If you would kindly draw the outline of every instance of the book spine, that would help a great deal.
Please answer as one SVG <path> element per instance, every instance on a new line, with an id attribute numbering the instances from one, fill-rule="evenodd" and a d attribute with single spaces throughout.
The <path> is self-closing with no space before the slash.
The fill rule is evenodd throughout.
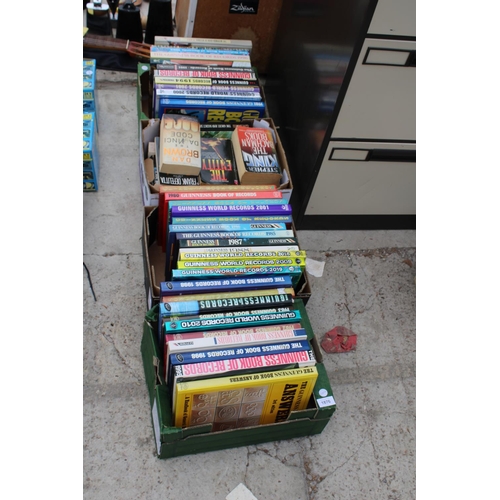
<path id="1" fill-rule="evenodd" d="M 295 293 L 293 287 L 275 287 L 273 288 L 265 288 L 248 290 L 216 292 L 212 290 L 207 292 L 199 292 L 195 294 L 185 295 L 174 295 L 161 297 L 160 303 L 168 304 L 174 302 L 182 302 L 204 300 L 214 300 L 242 298 L 246 297 L 261 296 L 280 294 L 290 294 L 295 297 Z M 162 314 L 163 309 L 161 304 L 160 306 L 160 314 Z"/>
<path id="2" fill-rule="evenodd" d="M 251 51 L 253 45 L 251 40 L 216 39 L 216 38 L 187 37 L 183 37 L 159 35 L 155 35 L 154 40 L 154 45 L 176 46 L 199 47 L 228 47 L 243 48 Z"/>
<path id="3" fill-rule="evenodd" d="M 198 56 L 199 54 L 220 55 L 232 55 L 249 57 L 249 49 L 229 47 L 216 48 L 210 47 L 191 47 L 169 46 L 162 46 L 152 45 L 150 48 L 150 52 L 152 56 L 163 55 L 168 56 L 170 54 L 185 54 Z"/>
<path id="4" fill-rule="evenodd" d="M 258 231 L 267 229 L 270 230 L 289 230 L 286 224 L 277 222 L 267 223 L 261 222 L 263 223 L 249 223 L 231 224 L 232 223 L 223 224 L 170 224 L 168 230 L 174 232 L 205 232 L 203 231 L 212 232 L 220 232 Z"/>
<path id="5" fill-rule="evenodd" d="M 171 55 L 167 57 L 153 57 L 149 60 L 151 64 L 156 64 L 176 61 L 180 63 L 191 64 L 207 64 L 217 66 L 223 66 L 229 69 L 233 67 L 241 67 L 251 69 L 251 64 L 250 60 L 234 60 L 230 58 L 225 58 L 222 56 L 213 55 L 204 57 L 198 57 L 196 58 L 178 54 L 177 56 Z M 232 56 L 236 58 L 241 56 Z"/>
<path id="6" fill-rule="evenodd" d="M 196 199 L 176 200 L 169 200 L 169 207 L 184 206 L 182 207 L 193 206 L 199 207 L 210 206 L 241 205 L 282 205 L 283 203 L 281 196 L 273 194 L 271 194 L 270 198 L 260 198 L 260 194 L 258 199 L 253 199 L 254 197 L 240 199 L 240 196 L 232 196 L 228 194 L 227 198 L 219 199 L 217 194 L 211 195 L 207 195 L 207 199 L 201 201 L 198 199 L 199 194 Z M 265 207 L 261 210 L 265 211 Z M 186 211 L 190 211 L 187 208 Z"/>
<path id="7" fill-rule="evenodd" d="M 233 214 L 246 216 L 255 214 L 256 213 L 264 213 L 267 215 L 291 215 L 292 211 L 291 205 L 288 204 L 274 205 L 269 204 L 265 205 L 247 205 L 243 204 L 237 205 L 228 205 L 210 206 L 211 205 L 198 206 L 173 206 L 171 209 L 171 213 L 172 217 L 188 213 L 192 216 L 201 216 L 204 214 L 209 213 L 213 215 L 223 216 L 229 213 Z"/>
<path id="8" fill-rule="evenodd" d="M 293 258 L 306 259 L 306 251 L 278 251 L 274 250 L 272 251 L 268 251 L 220 252 L 207 251 L 187 253 L 185 251 L 179 252 L 178 261 L 190 261 L 199 260 L 206 261 L 214 259 L 216 260 L 225 259 L 235 260 L 240 259 L 246 259 L 281 258 Z"/>
<path id="9" fill-rule="evenodd" d="M 248 223 L 273 222 L 280 222 L 286 224 L 287 228 L 291 225 L 293 221 L 290 215 L 284 216 L 225 216 L 189 217 L 175 217 L 171 218 L 171 223 L 174 224 L 224 224 L 229 223 L 238 224 L 243 223 L 250 224 Z"/>
<path id="10" fill-rule="evenodd" d="M 249 186 L 233 185 L 235 186 L 211 186 L 208 190 L 206 186 L 177 186 L 165 187 L 167 186 L 160 187 L 160 193 L 173 192 L 173 193 L 188 192 L 195 192 L 197 193 L 204 192 L 225 191 L 223 192 L 244 191 L 248 191 Z M 273 185 L 255 185 L 250 187 L 254 191 L 277 191 L 282 193 L 282 197 L 284 197 L 284 193 L 280 191 Z M 200 124 L 201 130 L 208 129 L 218 128 L 220 127 L 224 129 L 228 126 L 232 126 L 231 124 L 215 123 L 204 123 Z"/>
<path id="11" fill-rule="evenodd" d="M 234 71 L 221 69 L 221 70 L 212 69 L 206 70 L 202 70 L 198 69 L 186 71 L 182 71 L 165 69 L 160 69 L 154 70 L 153 77 L 161 76 L 170 77 L 193 78 L 214 78 L 226 80 L 253 80 L 257 81 L 257 76 L 253 71 L 249 71 L 241 68 Z"/>
<path id="12" fill-rule="evenodd" d="M 159 64 L 156 65 L 156 70 L 153 70 L 153 75 L 155 75 L 157 70 L 185 71 L 213 71 L 214 67 L 210 65 L 189 65 L 179 64 L 175 63 Z M 249 72 L 248 68 L 232 68 L 230 72 Z"/>
<path id="13" fill-rule="evenodd" d="M 179 332 L 184 333 L 195 331 L 220 329 L 224 327 L 239 327 L 250 324 L 257 326 L 269 325 L 281 323 L 291 323 L 300 322 L 301 318 L 300 310 L 291 310 L 280 312 L 261 312 L 257 313 L 231 316 L 218 316 L 210 318 L 203 318 L 181 319 L 164 322 L 164 332 L 166 334 Z"/>
<path id="14" fill-rule="evenodd" d="M 273 257 L 260 257 L 254 258 L 246 257 L 242 258 L 228 257 L 221 257 L 207 260 L 198 259 L 200 260 L 193 259 L 177 260 L 177 269 L 210 268 L 248 267 L 271 266 L 298 266 L 304 269 L 305 265 L 305 258 L 293 257 L 295 258 Z"/>
<path id="15" fill-rule="evenodd" d="M 261 342 L 284 341 L 291 340 L 295 341 L 300 340 L 307 339 L 307 332 L 300 323 L 291 323 L 289 324 L 280 324 L 255 327 L 241 328 L 218 330 L 202 331 L 187 333 L 166 334 L 164 337 L 165 342 L 203 338 L 235 335 L 258 334 L 275 335 L 271 338 L 264 336 L 260 340 Z M 300 329 L 300 332 L 295 331 Z"/>
<path id="16" fill-rule="evenodd" d="M 212 78 L 204 77 L 174 76 L 161 76 L 159 75 L 154 77 L 154 85 L 168 84 L 173 85 L 179 84 L 186 85 L 198 86 L 231 85 L 241 87 L 259 88 L 258 85 L 258 81 L 254 79 L 248 79 L 242 78 L 238 79 L 234 78 Z"/>
<path id="17" fill-rule="evenodd" d="M 159 194 L 164 198 L 164 200 L 169 202 L 174 201 L 192 200 L 227 199 L 282 199 L 282 192 L 278 190 L 274 191 L 213 191 L 205 189 L 206 192 L 164 192 Z"/>
<path id="18" fill-rule="evenodd" d="M 213 356 L 211 353 L 219 348 L 226 348 L 234 345 L 234 350 L 227 354 L 236 356 L 243 346 L 259 346 L 254 352 L 260 354 L 272 352 L 276 344 L 287 344 L 288 351 L 293 347 L 298 350 L 307 349 L 311 349 L 307 339 L 302 338 L 304 329 L 299 330 L 294 330 L 295 335 L 291 338 L 285 338 L 284 335 L 287 331 L 279 332 L 275 331 L 271 331 L 258 334 L 236 334 L 232 335 L 208 337 L 185 340 L 178 340 L 168 341 L 168 346 L 169 356 L 175 356 L 176 353 L 183 353 L 183 359 L 186 359 L 190 353 L 198 353 L 187 362 L 193 362 L 196 358 L 205 360 L 212 357 L 221 356 L 222 351 L 219 349 Z M 253 350 L 246 350 L 246 355 Z M 264 347 L 270 345 L 272 348 Z"/>
<path id="19" fill-rule="evenodd" d="M 157 99 L 163 98 L 165 97 L 175 99 L 175 98 L 196 99 L 217 99 L 262 101 L 260 93 L 240 91 L 203 90 L 163 89 L 156 86 L 155 94 Z"/>
<path id="20" fill-rule="evenodd" d="M 293 230 L 281 229 L 283 230 L 273 230 L 238 231 L 210 231 L 176 232 L 174 233 L 176 240 L 187 239 L 195 240 L 209 238 L 286 238 L 293 237 Z"/>
<path id="21" fill-rule="evenodd" d="M 235 277 L 240 276 L 251 276 L 255 274 L 280 275 L 288 274 L 291 276 L 293 285 L 297 285 L 304 269 L 297 266 L 261 266 L 257 267 L 205 268 L 181 269 L 171 269 L 171 280 L 179 280 L 197 278 L 210 279 L 231 276 Z"/>
<path id="22" fill-rule="evenodd" d="M 246 63 L 250 69 L 251 66 L 251 60 L 248 53 L 231 53 L 234 51 L 201 51 L 189 49 L 172 49 L 166 48 L 163 51 L 155 50 L 153 46 L 150 55 L 150 59 L 159 62 L 165 60 L 169 61 L 182 60 L 187 62 L 191 61 L 210 62 L 216 61 Z"/>
<path id="23" fill-rule="evenodd" d="M 197 239 L 191 239 L 187 238 L 178 240 L 179 248 L 183 248 L 187 249 L 195 247 L 201 248 L 214 247 L 212 248 L 219 247 L 229 248 L 244 247 L 251 251 L 251 247 L 284 246 L 288 248 L 292 246 L 293 248 L 298 247 L 298 241 L 296 237 L 274 238 L 223 238 L 211 237 L 213 238 Z"/>
<path id="24" fill-rule="evenodd" d="M 236 110 L 240 109 L 265 110 L 265 104 L 261 101 L 248 101 L 234 100 L 212 99 L 177 98 L 159 98 L 159 105 L 166 107 L 175 107 L 179 108 L 183 107 L 190 108 L 188 107 L 205 108 L 235 108 Z"/>
<path id="25" fill-rule="evenodd" d="M 191 84 L 173 84 L 155 83 L 155 91 L 188 91 L 197 93 L 214 92 L 237 92 L 243 95 L 250 95 L 255 97 L 261 98 L 260 88 L 256 86 L 247 86 L 224 84 L 201 85 Z"/>
<path id="26" fill-rule="evenodd" d="M 161 313 L 163 317 L 174 316 L 196 315 L 205 313 L 252 309 L 260 307 L 280 306 L 291 306 L 294 301 L 293 295 L 288 293 L 278 293 L 267 295 L 257 295 L 246 297 L 229 297 L 217 299 L 208 299 L 162 302 L 160 304 Z"/>
<path id="27" fill-rule="evenodd" d="M 187 248 L 179 249 L 178 260 L 184 260 L 193 255 L 200 255 L 200 253 L 214 254 L 221 254 L 238 257 L 244 255 L 244 252 L 265 252 L 270 251 L 279 253 L 280 251 L 301 252 L 298 245 L 284 245 L 280 246 L 247 246 L 225 247 L 203 247 L 204 249 L 200 252 L 200 250 L 196 248 Z"/>
<path id="28" fill-rule="evenodd" d="M 160 282 L 160 297 L 164 297 L 209 292 L 216 292 L 254 290 L 259 289 L 271 289 L 277 287 L 287 288 L 292 287 L 292 279 L 288 276 L 273 276 L 269 277 L 243 278 L 234 279 L 230 278 L 222 280 L 188 280 L 180 281 Z"/>

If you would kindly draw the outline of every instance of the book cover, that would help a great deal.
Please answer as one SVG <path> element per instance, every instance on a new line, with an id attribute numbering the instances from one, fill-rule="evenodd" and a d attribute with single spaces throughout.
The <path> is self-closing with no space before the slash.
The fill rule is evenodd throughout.
<path id="1" fill-rule="evenodd" d="M 279 287 L 286 288 L 292 287 L 292 279 L 288 276 L 267 276 L 263 277 L 258 276 L 251 278 L 233 278 L 229 277 L 223 280 L 192 280 L 160 282 L 160 301 L 169 296 L 188 295 L 197 294 L 205 292 L 215 293 L 219 292 L 223 293 L 227 291 L 235 292 L 240 291 L 263 289 L 271 289 Z"/>
<path id="2" fill-rule="evenodd" d="M 281 180 L 281 169 L 278 160 L 275 143 L 270 129 L 244 126 L 236 126 L 232 134 L 232 141 L 236 164 L 239 178 L 242 185 L 251 184 L 270 184 L 279 185 Z"/>
<path id="3" fill-rule="evenodd" d="M 214 122 L 217 123 L 240 123 L 246 120 L 256 120 L 264 117 L 266 107 L 263 101 L 222 100 L 169 98 L 160 98 L 158 104 L 158 108 L 155 112 L 156 119 L 166 114 L 172 113 L 180 114 L 197 118 L 200 123 Z"/>
<path id="4" fill-rule="evenodd" d="M 208 379 L 182 382 L 176 383 L 176 397 L 173 409 L 174 426 L 183 428 L 202 424 L 213 423 L 212 431 L 283 422 L 287 420 L 291 412 L 307 408 L 318 374 L 316 366 L 288 370 L 268 371 L 259 373 L 237 376 L 217 377 Z"/>
<path id="5" fill-rule="evenodd" d="M 205 184 L 232 185 L 239 184 L 231 141 L 231 140 L 225 137 L 213 137 L 201 136 L 201 162 L 200 181 Z"/>
<path id="6" fill-rule="evenodd" d="M 201 149 L 200 140 L 201 136 L 199 123 L 197 119 L 193 117 L 174 114 L 162 115 L 160 127 L 160 153 L 159 174 L 177 174 L 191 176 L 198 176 L 201 169 Z"/>

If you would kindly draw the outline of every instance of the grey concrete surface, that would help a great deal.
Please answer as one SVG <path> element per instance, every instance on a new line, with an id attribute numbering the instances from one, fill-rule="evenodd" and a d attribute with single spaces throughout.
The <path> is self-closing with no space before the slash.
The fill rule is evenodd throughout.
<path id="1" fill-rule="evenodd" d="M 318 339 L 335 326 L 346 326 L 358 334 L 358 348 L 354 352 L 323 355 L 337 404 L 337 410 L 323 432 L 319 435 L 164 460 L 157 458 L 140 350 L 142 323 L 146 309 L 141 244 L 143 208 L 139 185 L 135 74 L 98 71 L 100 185 L 98 193 L 83 193 L 83 260 L 89 270 L 97 301 L 93 297 L 87 274 L 83 268 L 83 496 L 84 500 L 195 499 L 222 500 L 242 482 L 258 500 L 408 500 L 416 497 L 415 424 L 416 231 L 299 231 L 299 240 L 310 258 L 324 263 L 323 275 L 311 277 L 312 295 L 306 309 Z"/>

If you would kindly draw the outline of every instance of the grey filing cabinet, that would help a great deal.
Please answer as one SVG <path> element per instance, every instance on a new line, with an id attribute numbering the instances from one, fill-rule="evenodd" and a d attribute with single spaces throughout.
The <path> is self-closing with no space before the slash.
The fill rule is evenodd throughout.
<path id="1" fill-rule="evenodd" d="M 416 219 L 416 35 L 415 0 L 339 0 L 328 2 L 319 0 L 315 2 L 285 2 L 275 45 L 274 73 L 269 74 L 269 87 L 265 92 L 276 96 L 276 121 L 282 133 L 295 187 L 292 202 L 297 229 L 378 229 L 414 228 Z M 291 29 L 295 36 L 287 35 Z"/>

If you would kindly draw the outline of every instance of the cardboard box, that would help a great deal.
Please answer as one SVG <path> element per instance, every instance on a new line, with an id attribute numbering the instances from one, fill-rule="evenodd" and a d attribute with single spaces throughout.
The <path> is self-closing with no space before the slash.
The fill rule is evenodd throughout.
<path id="1" fill-rule="evenodd" d="M 139 170 L 142 196 L 144 206 L 158 206 L 158 201 L 159 185 L 151 184 L 154 180 L 154 164 L 147 156 L 150 142 L 154 142 L 154 138 L 159 136 L 160 130 L 160 119 L 142 119 L 139 125 Z M 266 118 L 262 120 L 267 122 L 273 131 L 276 139 L 276 147 L 278 155 L 278 159 L 283 171 L 283 181 L 278 189 L 282 191 L 284 200 L 289 204 L 293 189 L 293 184 L 289 168 L 284 149 L 277 130 L 272 118 Z M 246 187 L 251 190 L 251 185 Z"/>
<path id="2" fill-rule="evenodd" d="M 319 374 L 308 408 L 300 411 L 292 412 L 288 420 L 284 422 L 210 433 L 211 424 L 192 427 L 184 429 L 172 426 L 172 412 L 169 392 L 162 375 L 162 359 L 157 342 L 156 329 L 158 307 L 148 310 L 143 325 L 143 335 L 141 345 L 141 352 L 150 401 L 152 422 L 158 458 L 163 459 L 192 454 L 212 451 L 319 434 L 323 431 L 336 409 L 336 405 L 332 389 L 322 361 L 322 355 L 310 324 L 304 305 L 300 300 L 294 305 L 301 312 L 303 326 L 307 331 L 308 337 L 315 352 L 318 362 L 317 366 Z"/>
<path id="3" fill-rule="evenodd" d="M 152 309 L 160 300 L 160 283 L 164 280 L 166 255 L 157 241 L 158 217 L 158 208 L 153 206 L 147 206 L 144 211 L 143 230 L 142 244 L 143 248 L 143 258 L 145 286 L 147 309 Z M 308 279 L 307 270 L 303 274 L 303 278 L 296 293 L 296 298 L 301 300 L 305 305 L 311 296 L 310 280 Z"/>

